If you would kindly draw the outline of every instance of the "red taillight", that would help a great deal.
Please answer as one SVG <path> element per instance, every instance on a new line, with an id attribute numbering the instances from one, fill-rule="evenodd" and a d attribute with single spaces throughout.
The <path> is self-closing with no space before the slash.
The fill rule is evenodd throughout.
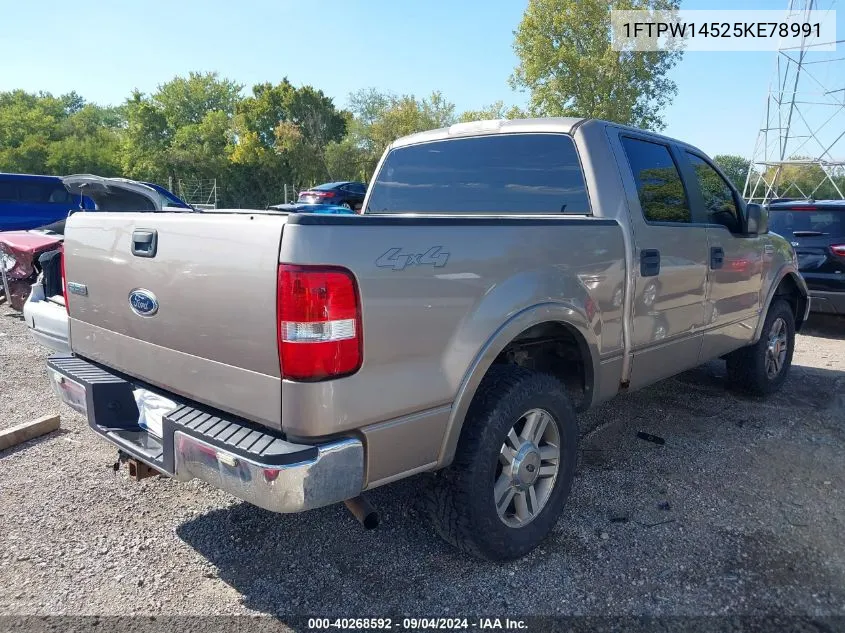
<path id="1" fill-rule="evenodd" d="M 792 211 L 813 211 L 817 210 L 817 206 L 808 205 L 804 205 L 802 206 L 792 206 L 787 209 L 787 210 Z"/>
<path id="2" fill-rule="evenodd" d="M 317 197 L 324 198 L 331 198 L 335 197 L 335 193 L 331 191 L 317 191 L 313 192 L 310 192 L 310 195 L 313 195 Z"/>
<path id="3" fill-rule="evenodd" d="M 839 244 L 837 245 L 831 245 L 830 247 L 833 253 L 841 257 L 845 257 L 845 244 Z"/>
<path id="4" fill-rule="evenodd" d="M 64 254 L 63 245 L 60 249 L 60 271 L 62 286 L 62 293 L 66 310 L 69 314 L 69 308 L 67 286 L 65 271 Z"/>
<path id="5" fill-rule="evenodd" d="M 342 268 L 318 266 L 299 266 L 283 264 L 279 266 L 277 298 L 278 339 L 282 377 L 293 380 L 312 381 L 355 373 L 362 363 L 362 326 L 359 293 L 352 272 Z"/>

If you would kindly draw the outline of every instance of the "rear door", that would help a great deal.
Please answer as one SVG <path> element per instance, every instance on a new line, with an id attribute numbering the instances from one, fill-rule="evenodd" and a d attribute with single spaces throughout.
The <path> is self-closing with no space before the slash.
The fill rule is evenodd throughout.
<path id="1" fill-rule="evenodd" d="M 749 342 L 752 337 L 761 306 L 761 294 L 766 236 L 744 236 L 743 204 L 738 193 L 704 155 L 686 149 L 681 152 L 694 214 L 706 223 L 709 253 L 706 308 L 705 313 L 707 328 L 702 348 L 701 361 L 720 356 Z"/>
<path id="2" fill-rule="evenodd" d="M 698 332 L 704 325 L 704 309 L 708 257 L 706 228 L 694 221 L 688 195 L 680 174 L 676 149 L 670 143 L 622 131 L 618 137 L 622 155 L 620 166 L 628 198 L 635 251 L 636 276 L 631 341 L 633 356 L 631 387 L 638 387 L 677 373 L 697 364 L 701 338 Z"/>
<path id="3" fill-rule="evenodd" d="M 177 394 L 280 429 L 281 423 L 281 383 L 277 341 L 276 302 L 279 249 L 285 215 L 241 214 L 96 212 L 75 214 L 68 219 L 64 249 L 72 350 L 80 355 Z"/>

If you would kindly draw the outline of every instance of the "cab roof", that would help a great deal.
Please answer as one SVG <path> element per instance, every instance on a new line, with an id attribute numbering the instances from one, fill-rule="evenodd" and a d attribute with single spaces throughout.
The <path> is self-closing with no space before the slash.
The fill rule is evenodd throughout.
<path id="1" fill-rule="evenodd" d="M 513 133 L 555 133 L 572 135 L 577 128 L 591 126 L 612 126 L 638 134 L 646 135 L 654 139 L 687 147 L 698 150 L 689 144 L 674 138 L 664 136 L 655 132 L 600 119 L 573 117 L 542 117 L 538 118 L 512 119 L 496 119 L 459 123 L 446 127 L 412 134 L 398 139 L 390 145 L 389 149 L 428 142 L 454 138 Z"/>

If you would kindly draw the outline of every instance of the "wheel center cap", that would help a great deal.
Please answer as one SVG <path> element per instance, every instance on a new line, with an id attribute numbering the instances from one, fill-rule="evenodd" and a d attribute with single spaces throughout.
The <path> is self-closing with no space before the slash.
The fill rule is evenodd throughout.
<path id="1" fill-rule="evenodd" d="M 513 477 L 514 485 L 525 490 L 532 485 L 537 479 L 539 475 L 541 459 L 537 447 L 530 443 L 525 443 L 520 449 L 515 457 L 513 464 Z"/>

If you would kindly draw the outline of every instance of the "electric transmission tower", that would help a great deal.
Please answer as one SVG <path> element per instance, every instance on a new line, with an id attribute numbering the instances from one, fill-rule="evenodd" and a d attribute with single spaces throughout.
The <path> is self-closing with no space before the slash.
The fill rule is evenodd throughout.
<path id="1" fill-rule="evenodd" d="M 845 199 L 845 52 L 819 51 L 819 47 L 832 42 L 809 43 L 803 37 L 799 44 L 777 50 L 775 75 L 770 86 L 762 122 L 744 187 L 744 197 L 750 201 L 765 203 L 775 198 L 792 198 L 813 199 L 819 197 Z M 809 23 L 809 11 L 833 11 L 836 0 L 788 0 L 788 16 Z"/>

